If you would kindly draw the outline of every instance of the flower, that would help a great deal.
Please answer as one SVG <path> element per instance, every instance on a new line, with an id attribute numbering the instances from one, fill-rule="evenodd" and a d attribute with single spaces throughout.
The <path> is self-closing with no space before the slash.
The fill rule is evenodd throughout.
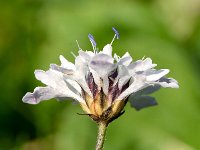
<path id="1" fill-rule="evenodd" d="M 137 110 L 150 106 L 158 105 L 154 98 L 146 95 L 153 93 L 163 87 L 179 88 L 178 84 L 176 80 L 172 78 L 166 78 L 165 75 L 169 73 L 169 69 L 162 69 L 158 70 L 154 69 L 157 65 L 152 63 L 152 60 L 149 58 L 133 61 L 129 53 L 127 52 L 120 58 L 116 53 L 112 58 L 112 44 L 115 38 L 119 39 L 119 32 L 114 28 L 115 35 L 111 43 L 104 46 L 103 50 L 98 52 L 95 40 L 93 36 L 89 33 L 89 37 L 94 51 L 83 51 L 79 46 L 79 55 L 75 59 L 75 65 L 67 60 L 61 55 L 60 57 L 61 65 L 51 64 L 50 69 L 46 71 L 40 70 L 35 70 L 35 77 L 47 86 L 45 87 L 36 87 L 33 93 L 28 92 L 23 98 L 23 102 L 31 104 L 37 104 L 42 101 L 54 98 L 59 100 L 68 99 L 73 99 L 79 102 L 84 111 L 94 120 L 97 122 L 104 121 L 108 123 L 120 116 L 123 112 L 124 107 L 128 101 L 132 104 L 130 105 Z"/>

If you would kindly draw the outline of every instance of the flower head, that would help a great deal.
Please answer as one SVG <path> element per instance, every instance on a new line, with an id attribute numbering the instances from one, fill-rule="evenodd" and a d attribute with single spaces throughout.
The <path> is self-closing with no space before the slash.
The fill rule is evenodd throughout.
<path id="1" fill-rule="evenodd" d="M 42 101 L 54 98 L 59 100 L 68 99 L 73 99 L 79 102 L 84 111 L 94 120 L 97 122 L 104 121 L 108 123 L 123 114 L 124 105 L 129 101 L 133 107 L 137 110 L 150 106 L 157 105 L 157 103 L 154 98 L 147 95 L 158 90 L 163 87 L 179 88 L 178 84 L 176 80 L 172 78 L 166 78 L 165 75 L 169 73 L 169 69 L 163 69 L 157 70 L 153 68 L 158 65 L 152 63 L 152 59 L 148 58 L 134 61 L 127 51 L 121 58 L 116 54 L 112 55 L 112 44 L 116 36 L 119 39 L 119 32 L 114 28 L 115 35 L 111 43 L 104 46 L 103 50 L 98 52 L 96 50 L 96 43 L 93 36 L 89 34 L 89 38 L 92 44 L 93 51 L 84 51 L 79 48 L 79 55 L 75 59 L 75 65 L 67 60 L 61 55 L 60 57 L 61 65 L 51 64 L 50 69 L 46 71 L 40 70 L 35 70 L 35 77 L 47 86 L 45 87 L 36 87 L 33 93 L 28 92 L 23 98 L 23 102 L 31 104 L 37 104 Z"/>

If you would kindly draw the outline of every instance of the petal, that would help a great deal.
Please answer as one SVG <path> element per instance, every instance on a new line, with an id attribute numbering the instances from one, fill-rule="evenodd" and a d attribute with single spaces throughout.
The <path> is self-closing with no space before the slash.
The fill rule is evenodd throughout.
<path id="1" fill-rule="evenodd" d="M 106 44 L 108 45 L 104 46 L 102 53 L 105 54 L 110 55 L 108 56 L 112 56 L 112 48 L 111 44 Z"/>
<path id="2" fill-rule="evenodd" d="M 84 91 L 92 97 L 93 96 L 91 92 L 85 79 L 86 78 L 78 77 L 77 78 L 78 74 L 77 74 L 76 76 L 76 80 L 84 90 Z M 80 75 L 79 74 L 79 76 L 80 76 Z"/>
<path id="3" fill-rule="evenodd" d="M 79 68 L 83 70 L 82 68 L 85 68 L 87 64 L 87 60 L 83 57 L 81 56 L 77 56 L 75 60 L 75 64 L 76 70 L 79 70 Z"/>
<path id="4" fill-rule="evenodd" d="M 64 56 L 60 55 L 60 58 L 59 56 L 61 63 L 61 67 L 72 70 L 75 70 L 75 65 L 64 58 Z"/>
<path id="5" fill-rule="evenodd" d="M 71 75 L 69 74 L 73 74 L 74 71 L 72 70 L 61 67 L 55 64 L 50 64 L 50 68 L 53 70 L 59 71 L 60 72 L 64 74 Z"/>
<path id="6" fill-rule="evenodd" d="M 179 88 L 178 82 L 174 79 L 172 78 L 166 78 L 164 77 L 160 79 L 159 78 L 158 82 L 155 83 L 158 84 L 163 87 Z"/>
<path id="7" fill-rule="evenodd" d="M 122 57 L 123 58 L 127 57 L 131 57 L 129 53 L 130 52 L 126 52 Z"/>
<path id="8" fill-rule="evenodd" d="M 54 72 L 49 70 L 45 72 L 46 71 L 40 70 L 35 70 L 35 73 L 34 71 L 36 79 L 41 81 L 43 83 L 52 87 L 56 87 L 56 85 L 55 78 L 56 80 L 55 76 L 56 76 Z"/>
<path id="9" fill-rule="evenodd" d="M 114 59 L 112 58 L 113 57 L 106 54 L 100 53 L 98 54 L 97 54 L 93 57 L 92 61 L 95 61 L 101 63 L 109 63 L 113 64 Z"/>
<path id="10" fill-rule="evenodd" d="M 149 81 L 149 82 L 158 80 L 162 77 L 169 73 L 169 70 L 168 69 L 154 70 L 153 69 L 146 72 L 146 80 Z"/>
<path id="11" fill-rule="evenodd" d="M 84 58 L 80 56 L 77 56 L 75 61 L 76 69 L 76 70 L 71 78 L 78 82 L 80 85 L 84 90 L 86 92 L 92 97 L 92 94 L 87 84 L 86 79 L 87 74 L 88 76 L 89 71 L 88 64 Z"/>
<path id="12" fill-rule="evenodd" d="M 38 104 L 40 101 L 47 100 L 54 98 L 58 96 L 62 96 L 60 95 L 58 95 L 56 91 L 53 88 L 49 87 L 36 87 L 33 93 L 28 92 L 23 98 L 22 101 L 26 103 L 33 104 Z"/>
<path id="13" fill-rule="evenodd" d="M 98 86 L 98 90 L 102 89 L 101 88 L 101 80 L 98 74 L 95 70 L 90 67 L 89 68 L 90 72 L 91 72 L 94 79 L 95 84 Z"/>
<path id="14" fill-rule="evenodd" d="M 119 65 L 123 65 L 127 66 L 132 62 L 132 58 L 128 52 L 127 52 L 122 56 L 123 57 L 119 59 L 118 63 Z"/>
<path id="15" fill-rule="evenodd" d="M 155 99 L 155 98 L 148 96 L 140 96 L 138 97 L 130 96 L 129 99 L 130 102 L 132 107 L 133 107 L 137 110 L 143 109 L 143 108 L 151 106 L 154 106 L 158 104 Z"/>
<path id="16" fill-rule="evenodd" d="M 59 72 L 55 70 L 49 69 L 51 70 L 47 70 L 46 72 L 42 70 L 35 70 L 35 73 L 36 79 L 40 80 L 41 82 L 56 89 L 60 89 L 61 91 L 65 91 L 66 86 L 66 82 L 65 84 L 63 73 Z"/>
<path id="17" fill-rule="evenodd" d="M 156 66 L 157 66 L 157 64 L 153 64 L 151 58 L 145 58 L 147 59 L 143 60 L 143 66 L 144 68 L 142 69 L 147 70 L 153 68 Z"/>
<path id="18" fill-rule="evenodd" d="M 118 63 L 120 59 L 120 58 L 115 52 L 114 57 L 114 58 Z"/>
<path id="19" fill-rule="evenodd" d="M 86 52 L 81 50 L 79 52 L 79 57 L 81 57 L 87 62 L 89 62 L 94 55 L 94 53 L 90 51 Z M 92 55 L 92 53 L 93 53 L 93 54 Z"/>
<path id="20" fill-rule="evenodd" d="M 138 92 L 138 91 L 143 89 L 147 87 L 148 85 L 149 87 L 149 84 L 143 81 L 143 77 L 142 76 L 138 76 L 140 77 L 135 78 L 132 84 L 130 84 L 128 88 L 123 92 L 121 93 L 117 99 L 118 100 L 122 100 L 128 97 L 130 94 Z"/>
<path id="21" fill-rule="evenodd" d="M 131 77 L 128 75 L 125 76 L 119 79 L 118 84 L 119 90 L 121 90 L 124 85 L 127 84 L 128 80 L 129 82 Z"/>
<path id="22" fill-rule="evenodd" d="M 85 53 L 87 53 L 91 58 L 94 57 L 95 53 L 92 51 L 85 51 Z"/>
<path id="23" fill-rule="evenodd" d="M 135 72 L 141 71 L 145 71 L 149 69 L 153 68 L 158 65 L 154 64 L 152 64 L 152 60 L 149 58 L 144 59 L 146 60 L 139 60 L 135 62 L 130 64 L 128 67 L 130 73 L 133 74 Z"/>
<path id="24" fill-rule="evenodd" d="M 129 73 L 126 67 L 122 65 L 119 65 L 117 71 L 118 71 L 118 75 L 115 80 L 114 83 L 113 87 L 118 81 L 118 86 L 120 90 L 124 84 L 128 82 L 128 81 L 131 77 L 129 74 Z"/>
<path id="25" fill-rule="evenodd" d="M 105 78 L 103 77 L 108 76 L 109 73 L 115 69 L 115 65 L 113 63 L 113 58 L 108 55 L 104 54 L 98 54 L 94 56 L 89 65 L 89 66 L 97 72 L 101 78 Z"/>
<path id="26" fill-rule="evenodd" d="M 108 76 L 104 76 L 106 77 L 103 77 L 103 91 L 106 96 L 108 94 L 109 82 Z"/>
<path id="27" fill-rule="evenodd" d="M 45 84 L 53 88 L 57 93 L 66 95 L 68 97 L 72 97 L 72 98 L 81 102 L 84 100 L 81 97 L 80 87 L 79 89 L 71 88 L 71 86 L 67 81 L 66 83 L 67 78 L 64 77 L 62 73 L 54 70 L 49 70 L 45 72 L 45 71 L 40 70 L 36 70 L 35 73 L 36 78 Z M 74 84 L 72 87 L 75 86 Z"/>
<path id="28" fill-rule="evenodd" d="M 82 90 L 80 86 L 76 81 L 66 78 L 65 80 L 68 87 L 72 92 L 78 95 L 82 94 Z"/>

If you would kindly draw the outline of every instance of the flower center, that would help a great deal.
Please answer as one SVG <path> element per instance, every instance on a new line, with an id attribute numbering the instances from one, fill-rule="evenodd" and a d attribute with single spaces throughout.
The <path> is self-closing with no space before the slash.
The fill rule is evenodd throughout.
<path id="1" fill-rule="evenodd" d="M 116 118 L 123 113 L 122 111 L 127 101 L 127 98 L 123 100 L 117 100 L 117 98 L 124 90 L 128 88 L 129 82 L 129 81 L 124 85 L 123 85 L 121 89 L 119 89 L 118 84 L 118 82 L 115 82 L 115 78 L 116 79 L 118 74 L 117 69 L 111 73 L 112 74 L 108 76 L 109 81 L 108 92 L 107 96 L 106 94 L 105 94 L 102 87 L 99 88 L 95 82 L 93 76 L 91 72 L 88 73 L 86 80 L 89 88 L 91 92 L 93 97 L 89 96 L 90 95 L 85 92 L 84 92 L 86 104 L 86 106 L 82 107 L 85 108 L 85 107 L 88 109 L 84 109 L 89 116 L 94 120 L 97 122 L 102 121 L 110 122 Z M 104 81 L 101 78 L 102 82 Z M 85 104 L 80 104 L 83 105 Z"/>

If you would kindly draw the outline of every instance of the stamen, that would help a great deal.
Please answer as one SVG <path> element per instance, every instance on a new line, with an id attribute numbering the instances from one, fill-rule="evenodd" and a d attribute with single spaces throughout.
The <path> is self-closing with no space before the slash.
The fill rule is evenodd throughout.
<path id="1" fill-rule="evenodd" d="M 112 29 L 115 33 L 115 34 L 110 44 L 111 46 L 113 42 L 114 42 L 115 38 L 119 39 L 119 33 L 113 26 Z"/>
<path id="2" fill-rule="evenodd" d="M 88 37 L 92 45 L 94 52 L 96 49 L 96 43 L 93 36 L 90 34 L 88 34 Z"/>
<path id="3" fill-rule="evenodd" d="M 80 51 L 81 50 L 82 50 L 80 47 L 79 42 L 78 44 L 78 40 L 76 40 L 77 45 Z"/>
<path id="4" fill-rule="evenodd" d="M 119 33 L 113 26 L 112 29 L 115 33 L 115 34 L 117 37 L 118 40 L 119 38 Z"/>
<path id="5" fill-rule="evenodd" d="M 99 52 L 99 48 L 96 48 L 95 53 L 97 54 Z"/>
<path id="6" fill-rule="evenodd" d="M 73 58 L 76 58 L 76 56 L 71 50 L 71 54 L 75 57 Z"/>

